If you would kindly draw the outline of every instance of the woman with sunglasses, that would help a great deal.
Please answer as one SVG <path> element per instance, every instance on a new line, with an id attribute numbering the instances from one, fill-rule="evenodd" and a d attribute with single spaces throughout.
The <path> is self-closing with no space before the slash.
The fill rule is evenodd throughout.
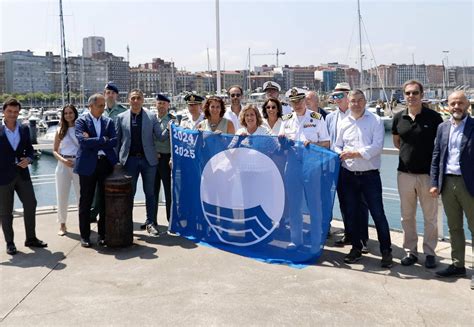
<path id="1" fill-rule="evenodd" d="M 261 115 L 257 107 L 253 104 L 249 104 L 244 107 L 241 112 L 239 116 L 241 128 L 237 130 L 236 135 L 244 135 L 242 136 L 251 135 L 268 135 L 270 131 L 266 126 L 262 126 L 263 120 Z"/>
<path id="2" fill-rule="evenodd" d="M 282 104 L 278 99 L 274 98 L 269 98 L 263 103 L 262 107 L 263 121 L 263 125 L 269 129 L 271 135 L 278 136 L 282 122 Z"/>
<path id="3" fill-rule="evenodd" d="M 57 235 L 64 236 L 67 232 L 66 223 L 68 207 L 68 202 L 71 184 L 73 184 L 76 198 L 79 202 L 80 187 L 79 180 L 79 176 L 73 172 L 74 163 L 79 146 L 78 140 L 75 135 L 75 122 L 78 117 L 78 112 L 74 105 L 70 104 L 64 107 L 61 114 L 61 118 L 59 128 L 55 136 L 53 148 L 53 155 L 59 161 L 55 170 L 56 180 L 56 192 L 58 207 L 58 222 L 61 224 Z"/>
<path id="4" fill-rule="evenodd" d="M 197 129 L 203 131 L 207 131 L 215 133 L 220 133 L 235 134 L 235 129 L 233 123 L 229 120 L 223 117 L 226 111 L 224 102 L 221 97 L 216 96 L 212 96 L 205 101 L 204 110 L 204 115 L 206 119 L 198 125 Z"/>

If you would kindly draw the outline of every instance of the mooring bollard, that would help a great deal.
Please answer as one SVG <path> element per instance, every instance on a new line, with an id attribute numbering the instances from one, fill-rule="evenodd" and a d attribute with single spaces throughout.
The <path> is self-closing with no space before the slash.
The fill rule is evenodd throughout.
<path id="1" fill-rule="evenodd" d="M 106 237 L 106 243 L 108 247 L 125 247 L 133 244 L 133 224 L 132 213 L 133 205 L 132 182 L 131 176 L 127 176 L 121 164 L 114 167 L 113 173 L 106 178 L 105 183 L 105 207 L 106 215 L 105 219 Z"/>

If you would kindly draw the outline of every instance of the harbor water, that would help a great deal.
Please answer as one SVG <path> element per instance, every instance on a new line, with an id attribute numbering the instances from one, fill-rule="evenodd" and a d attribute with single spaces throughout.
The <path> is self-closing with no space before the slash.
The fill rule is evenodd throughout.
<path id="1" fill-rule="evenodd" d="M 400 214 L 400 202 L 397 189 L 397 176 L 398 156 L 394 155 L 382 155 L 382 163 L 381 174 L 383 190 L 384 209 L 391 229 L 401 229 Z M 38 207 L 48 206 L 52 206 L 56 205 L 55 175 L 54 174 L 57 163 L 56 159 L 50 155 L 43 154 L 40 159 L 35 161 L 30 167 L 34 188 L 38 203 Z M 417 221 L 418 233 L 423 234 L 423 218 L 421 209 L 418 205 L 417 214 Z M 141 180 L 139 179 L 137 187 L 136 201 L 144 201 L 144 196 Z M 384 148 L 393 148 L 392 137 L 388 130 L 385 134 Z M 337 218 L 341 218 L 337 196 L 334 206 L 333 216 Z M 446 218 L 443 213 L 444 236 L 448 236 L 448 229 L 446 223 Z M 69 204 L 77 204 L 71 187 L 71 192 L 69 200 Z M 471 239 L 471 235 L 468 230 L 466 220 L 465 221 L 465 231 L 467 239 Z M 15 208 L 21 208 L 21 204 L 16 197 L 15 202 Z M 373 224 L 372 220 L 368 223 Z"/>

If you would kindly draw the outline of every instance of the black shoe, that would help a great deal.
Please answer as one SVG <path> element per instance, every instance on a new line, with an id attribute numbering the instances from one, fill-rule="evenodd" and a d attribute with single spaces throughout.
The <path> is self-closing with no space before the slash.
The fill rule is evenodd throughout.
<path id="1" fill-rule="evenodd" d="M 391 268 L 393 265 L 393 257 L 390 251 L 387 250 L 382 252 L 381 267 L 384 268 Z"/>
<path id="2" fill-rule="evenodd" d="M 361 241 L 362 245 L 362 249 L 361 250 L 362 254 L 368 254 L 369 252 L 367 243 L 369 242 L 367 240 L 363 240 Z"/>
<path id="3" fill-rule="evenodd" d="M 159 232 L 156 228 L 155 225 L 151 224 L 148 224 L 146 227 L 146 229 L 149 235 L 152 236 L 156 237 L 159 236 Z"/>
<path id="4" fill-rule="evenodd" d="M 338 247 L 344 247 L 346 245 L 350 245 L 351 243 L 350 237 L 346 235 L 344 235 L 341 239 L 335 242 L 334 245 Z"/>
<path id="5" fill-rule="evenodd" d="M 404 266 L 410 266 L 414 264 L 418 261 L 418 259 L 415 255 L 411 254 L 410 254 L 401 259 L 401 264 Z"/>
<path id="6" fill-rule="evenodd" d="M 429 269 L 435 268 L 436 266 L 436 261 L 435 256 L 431 255 L 427 255 L 425 259 L 425 267 Z"/>
<path id="7" fill-rule="evenodd" d="M 48 246 L 47 243 L 44 242 L 36 238 L 32 239 L 30 239 L 25 241 L 25 246 L 28 247 L 34 247 L 43 248 Z"/>
<path id="8" fill-rule="evenodd" d="M 104 247 L 106 246 L 105 238 L 101 237 L 100 237 L 97 244 L 99 245 L 97 246 Z"/>
<path id="9" fill-rule="evenodd" d="M 349 253 L 345 256 L 344 261 L 345 263 L 352 264 L 356 262 L 361 259 L 362 255 L 361 251 L 360 250 L 356 248 L 352 248 Z"/>
<path id="10" fill-rule="evenodd" d="M 465 277 L 466 275 L 466 271 L 465 267 L 457 267 L 453 265 L 450 265 L 445 269 L 438 271 L 435 273 L 437 277 Z"/>
<path id="11" fill-rule="evenodd" d="M 15 255 L 17 252 L 17 250 L 15 245 L 12 241 L 11 243 L 7 243 L 7 245 L 6 250 L 7 254 L 11 255 Z"/>
<path id="12" fill-rule="evenodd" d="M 141 225 L 140 226 L 141 231 L 142 230 L 146 230 L 147 224 L 145 223 Z"/>
<path id="13" fill-rule="evenodd" d="M 90 248 L 91 246 L 90 240 L 86 239 L 82 239 L 82 237 L 80 241 L 82 247 L 86 248 Z"/>

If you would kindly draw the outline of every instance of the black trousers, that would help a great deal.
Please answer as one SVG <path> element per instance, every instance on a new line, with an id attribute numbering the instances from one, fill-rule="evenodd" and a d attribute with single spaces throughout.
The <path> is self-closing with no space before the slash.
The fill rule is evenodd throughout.
<path id="1" fill-rule="evenodd" d="M 171 169 L 169 165 L 170 158 L 172 154 L 160 153 L 160 157 L 158 163 L 157 171 L 155 179 L 155 199 L 157 204 L 155 213 L 154 217 L 155 223 L 157 222 L 158 204 L 158 200 L 161 184 L 163 182 L 164 191 L 166 203 L 166 212 L 167 220 L 170 221 L 171 199 Z"/>
<path id="2" fill-rule="evenodd" d="M 100 189 L 100 206 L 99 211 L 100 211 L 98 223 L 98 233 L 100 238 L 105 238 L 105 202 L 104 183 L 107 176 L 112 172 L 113 167 L 105 156 L 97 160 L 97 165 L 93 174 L 89 176 L 80 175 L 80 189 L 79 212 L 79 223 L 81 238 L 86 240 L 90 240 L 90 211 L 96 188 Z"/>
<path id="3" fill-rule="evenodd" d="M 14 179 L 8 184 L 4 185 L 0 185 L 0 219 L 6 243 L 11 243 L 14 241 L 13 220 L 14 192 L 16 192 L 23 205 L 24 214 L 23 214 L 26 236 L 26 240 L 36 239 L 35 228 L 35 219 L 37 200 L 36 200 L 32 183 L 30 179 L 26 180 L 22 179 L 18 173 L 17 173 Z"/>

